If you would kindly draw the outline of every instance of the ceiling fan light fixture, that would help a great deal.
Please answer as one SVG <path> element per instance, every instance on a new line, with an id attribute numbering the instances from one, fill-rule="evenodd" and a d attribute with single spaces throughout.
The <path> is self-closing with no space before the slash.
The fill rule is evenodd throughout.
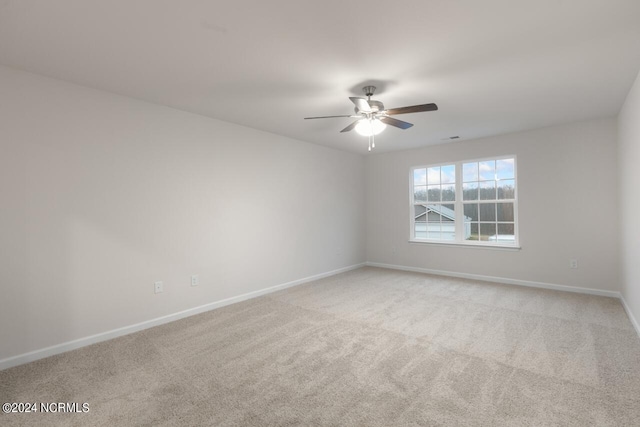
<path id="1" fill-rule="evenodd" d="M 343 117 L 346 118 L 358 118 L 339 132 L 344 133 L 355 129 L 358 134 L 369 138 L 369 152 L 375 147 L 374 136 L 379 134 L 389 125 L 404 130 L 411 128 L 413 124 L 391 117 L 395 115 L 439 110 L 437 105 L 433 103 L 388 109 L 385 108 L 382 102 L 371 99 L 376 89 L 374 86 L 365 86 L 363 89 L 366 99 L 361 97 L 348 97 L 354 105 L 355 114 L 345 115 L 305 117 L 305 119 L 318 119 Z"/>
<path id="2" fill-rule="evenodd" d="M 377 119 L 361 119 L 355 127 L 356 132 L 363 136 L 370 136 L 379 134 L 386 128 L 386 124 Z"/>

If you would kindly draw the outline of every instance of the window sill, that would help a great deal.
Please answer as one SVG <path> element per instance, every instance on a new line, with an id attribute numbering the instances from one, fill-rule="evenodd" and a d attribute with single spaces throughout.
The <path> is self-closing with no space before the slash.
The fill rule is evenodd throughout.
<path id="1" fill-rule="evenodd" d="M 427 245 L 446 246 L 459 247 L 470 248 L 487 249 L 498 250 L 517 251 L 522 250 L 520 246 L 509 245 L 491 244 L 465 243 L 457 242 L 435 241 L 422 240 L 410 239 L 408 243 L 415 244 Z"/>

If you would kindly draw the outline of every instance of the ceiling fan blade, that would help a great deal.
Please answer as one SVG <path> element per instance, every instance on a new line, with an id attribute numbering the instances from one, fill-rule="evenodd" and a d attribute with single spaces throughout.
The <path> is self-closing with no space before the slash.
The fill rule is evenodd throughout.
<path id="1" fill-rule="evenodd" d="M 435 103 L 431 103 L 429 104 L 425 104 L 405 107 L 395 108 L 386 110 L 386 114 L 391 115 L 413 113 L 431 111 L 435 111 L 439 109 Z"/>
<path id="2" fill-rule="evenodd" d="M 348 98 L 355 104 L 359 111 L 360 112 L 368 113 L 371 112 L 371 108 L 369 104 L 365 98 L 353 97 Z"/>
<path id="3" fill-rule="evenodd" d="M 388 125 L 394 126 L 403 129 L 407 129 L 413 126 L 413 124 L 399 120 L 394 118 L 383 116 L 378 118 L 380 119 L 379 120 L 384 123 Z"/>
<path id="4" fill-rule="evenodd" d="M 358 124 L 360 120 L 358 120 L 345 127 L 342 131 L 341 129 L 341 133 L 350 131 Z"/>
<path id="5" fill-rule="evenodd" d="M 306 117 L 303 119 L 315 119 L 332 118 L 337 118 L 348 117 L 352 117 L 352 115 L 334 115 L 332 116 L 326 116 L 310 117 Z"/>

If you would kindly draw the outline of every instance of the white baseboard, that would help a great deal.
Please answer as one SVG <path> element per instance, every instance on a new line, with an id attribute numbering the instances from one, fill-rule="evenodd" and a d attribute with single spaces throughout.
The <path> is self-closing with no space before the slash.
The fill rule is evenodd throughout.
<path id="1" fill-rule="evenodd" d="M 452 277 L 463 278 L 491 282 L 514 285 L 563 291 L 570 292 L 610 297 L 619 299 L 630 321 L 640 338 L 640 324 L 635 317 L 623 296 L 620 292 L 562 285 L 553 284 L 498 277 L 486 276 L 474 274 L 445 271 L 413 267 L 371 262 L 366 262 L 365 265 L 375 267 L 431 274 Z"/>
<path id="2" fill-rule="evenodd" d="M 33 351 L 0 360 L 0 371 L 6 369 L 58 354 L 122 336 L 167 323 L 225 306 L 302 284 L 363 267 L 366 263 L 361 263 L 303 278 L 267 288 L 218 301 L 146 321 L 97 334 Z"/>
<path id="3" fill-rule="evenodd" d="M 621 294 L 616 291 L 611 291 L 554 284 L 522 280 L 473 274 L 429 269 L 371 262 L 364 263 L 368 266 L 423 273 L 445 276 L 470 279 L 498 283 L 522 286 L 555 290 L 578 293 L 610 297 L 621 299 Z"/>
<path id="4" fill-rule="evenodd" d="M 623 298 L 625 297 L 621 295 L 620 299 L 625 310 L 628 316 L 638 335 L 640 336 L 640 325 L 632 312 L 630 308 L 627 304 L 625 299 Z"/>

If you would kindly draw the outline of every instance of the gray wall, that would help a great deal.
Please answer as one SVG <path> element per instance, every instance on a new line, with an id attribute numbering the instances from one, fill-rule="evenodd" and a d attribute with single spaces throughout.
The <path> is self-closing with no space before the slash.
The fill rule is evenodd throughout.
<path id="1" fill-rule="evenodd" d="M 620 180 L 620 222 L 621 232 L 620 241 L 622 294 L 629 310 L 634 318 L 636 327 L 640 333 L 640 279 L 640 73 L 628 96 L 618 119 Z"/>
<path id="2" fill-rule="evenodd" d="M 116 329 L 212 302 L 365 262 L 364 207 L 364 161 L 363 157 L 179 111 L 6 68 L 0 66 L 0 289 L 0 359 Z M 152 282 L 164 281 L 165 292 L 155 296 Z M 190 287 L 190 274 L 200 275 L 200 286 Z"/>
<path id="3" fill-rule="evenodd" d="M 458 273 L 488 276 L 548 284 L 579 287 L 618 292 L 618 231 L 615 222 L 618 207 L 617 184 L 616 123 L 614 119 L 603 119 L 469 141 L 453 142 L 421 149 L 379 154 L 368 157 L 366 166 L 367 206 L 367 258 L 370 262 Z M 412 166 L 485 158 L 504 155 L 517 155 L 520 242 L 522 250 L 517 251 L 415 243 L 409 243 L 409 171 Z M 569 269 L 569 259 L 579 259 L 579 269 Z"/>

